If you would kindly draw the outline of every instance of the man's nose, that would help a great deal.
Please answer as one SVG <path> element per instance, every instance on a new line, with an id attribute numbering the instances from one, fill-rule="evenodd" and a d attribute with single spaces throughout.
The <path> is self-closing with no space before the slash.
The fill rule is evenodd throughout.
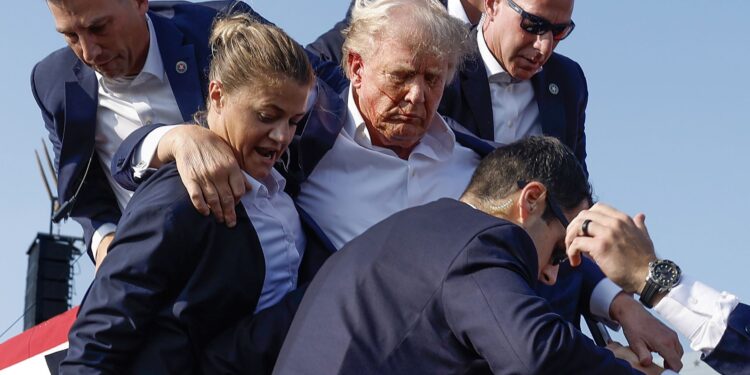
<path id="1" fill-rule="evenodd" d="M 411 103 L 421 103 L 425 101 L 425 94 L 427 87 L 426 82 L 425 84 L 424 79 L 419 78 L 414 80 L 408 84 L 408 91 L 405 97 L 405 100 Z"/>
<path id="2" fill-rule="evenodd" d="M 555 41 L 554 41 L 552 32 L 549 31 L 541 35 L 537 35 L 534 45 L 535 50 L 536 49 L 546 58 L 550 56 L 555 46 Z"/>
<path id="3" fill-rule="evenodd" d="M 82 51 L 84 62 L 93 65 L 101 52 L 101 48 L 98 44 L 95 39 L 89 36 L 81 37 L 79 41 Z"/>

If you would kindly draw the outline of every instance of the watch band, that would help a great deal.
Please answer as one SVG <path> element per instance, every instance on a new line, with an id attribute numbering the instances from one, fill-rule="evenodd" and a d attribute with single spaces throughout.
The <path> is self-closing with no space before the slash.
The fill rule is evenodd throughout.
<path id="1" fill-rule="evenodd" d="M 649 309 L 653 308 L 653 301 L 656 295 L 662 288 L 654 282 L 649 278 L 648 278 L 645 285 L 643 290 L 640 294 L 640 298 L 639 299 L 642 304 Z"/>

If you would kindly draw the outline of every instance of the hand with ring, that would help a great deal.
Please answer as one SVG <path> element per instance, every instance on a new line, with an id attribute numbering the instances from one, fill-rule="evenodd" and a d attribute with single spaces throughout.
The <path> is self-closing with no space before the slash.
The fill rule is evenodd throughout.
<path id="1" fill-rule="evenodd" d="M 597 203 L 588 210 L 581 211 L 577 217 L 569 224 L 566 237 L 567 253 L 573 267 L 581 263 L 580 257 L 582 252 L 588 253 L 599 266 L 606 276 L 629 293 L 636 293 L 641 291 L 648 273 L 648 263 L 656 258 L 652 242 L 645 225 L 645 216 L 641 213 L 632 218 L 613 208 L 601 203 Z"/>

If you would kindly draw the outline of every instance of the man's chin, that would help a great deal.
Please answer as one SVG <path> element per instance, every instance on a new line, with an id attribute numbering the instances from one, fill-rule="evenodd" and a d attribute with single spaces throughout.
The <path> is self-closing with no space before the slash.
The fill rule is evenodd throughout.
<path id="1" fill-rule="evenodd" d="M 111 62 L 106 64 L 90 66 L 90 67 L 103 76 L 109 79 L 114 79 L 123 77 L 125 75 L 124 70 L 114 64 Z"/>

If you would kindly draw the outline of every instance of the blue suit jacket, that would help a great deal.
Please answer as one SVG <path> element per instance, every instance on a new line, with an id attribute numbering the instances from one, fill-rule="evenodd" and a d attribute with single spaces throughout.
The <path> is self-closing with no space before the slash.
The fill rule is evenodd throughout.
<path id="1" fill-rule="evenodd" d="M 473 373 L 519 374 L 638 374 L 624 361 L 615 359 L 609 351 L 600 348 L 552 311 L 546 301 L 535 294 L 533 286 L 537 278 L 537 254 L 531 239 L 523 229 L 509 222 L 490 216 L 452 199 L 442 199 L 435 202 L 402 211 L 377 224 L 353 240 L 325 263 L 310 285 L 290 329 L 274 370 L 275 375 L 334 374 L 439 374 Z"/>
<path id="2" fill-rule="evenodd" d="M 717 347 L 713 350 L 709 356 L 702 357 L 705 362 L 721 374 L 732 375 L 746 375 L 750 374 L 750 306 L 743 304 L 739 304 L 729 316 L 728 326 Z"/>
<path id="3" fill-rule="evenodd" d="M 540 118 L 543 134 L 557 138 L 572 150 L 586 171 L 586 157 L 584 123 L 588 96 L 587 85 L 583 71 L 577 63 L 564 56 L 553 53 L 541 71 L 531 78 Z M 470 56 L 444 93 L 438 111 L 443 114 L 454 119 L 471 132 L 484 139 L 494 140 L 494 130 L 491 97 L 486 70 L 478 50 Z M 477 31 L 473 30 L 470 43 L 476 44 Z M 554 84 L 558 87 L 555 95 L 549 87 Z"/>
<path id="4" fill-rule="evenodd" d="M 60 216 L 71 216 L 83 226 L 85 239 L 88 244 L 95 229 L 105 223 L 116 223 L 121 214 L 115 198 L 94 151 L 94 139 L 98 98 L 98 84 L 94 71 L 78 59 L 72 51 L 66 47 L 52 53 L 35 66 L 31 76 L 32 91 L 39 107 L 53 147 L 58 178 L 58 197 L 64 209 Z M 218 9 L 225 9 L 234 2 L 228 0 L 193 4 L 179 1 L 151 3 L 149 13 L 158 39 L 161 55 L 170 84 L 183 118 L 188 121 L 194 112 L 202 107 L 207 93 L 206 71 L 210 54 L 208 39 L 211 26 Z M 178 61 L 186 62 L 188 69 L 184 74 L 178 74 L 174 68 Z M 253 11 L 244 4 L 240 3 L 239 9 Z"/>
<path id="5" fill-rule="evenodd" d="M 81 306 L 78 317 L 69 334 L 70 349 L 60 369 L 65 373 L 111 372 L 129 368 L 131 373 L 194 373 L 202 366 L 205 373 L 215 373 L 228 367 L 224 364 L 235 357 L 246 358 L 245 371 L 269 374 L 303 291 L 290 294 L 285 301 L 270 308 L 262 315 L 252 316 L 264 283 L 265 271 L 264 255 L 256 232 L 241 204 L 236 207 L 238 219 L 237 227 L 231 229 L 213 219 L 199 214 L 194 208 L 173 164 L 167 164 L 141 186 L 126 209 L 111 248 Z M 248 333 L 238 340 L 225 339 L 211 343 L 212 339 L 227 330 Z M 309 235 L 308 249 L 317 244 Z"/>

